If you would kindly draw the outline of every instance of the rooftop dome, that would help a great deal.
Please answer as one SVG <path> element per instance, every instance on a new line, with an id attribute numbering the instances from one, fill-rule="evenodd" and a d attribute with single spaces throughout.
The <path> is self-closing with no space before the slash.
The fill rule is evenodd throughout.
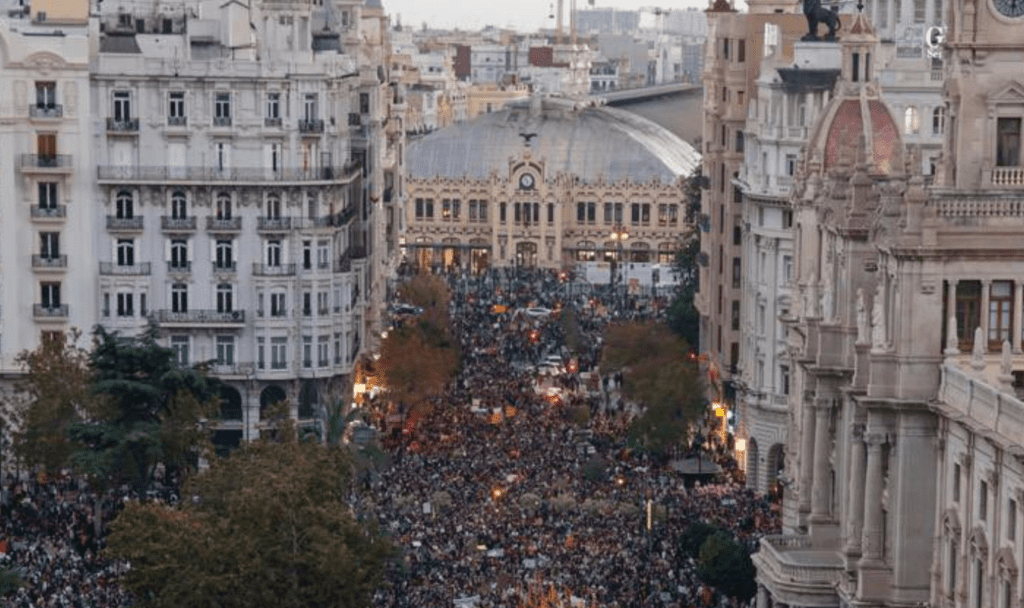
<path id="1" fill-rule="evenodd" d="M 845 99 L 839 102 L 828 128 L 824 148 L 824 166 L 826 170 L 853 161 L 853 154 L 865 154 L 863 160 L 873 172 L 887 174 L 899 166 L 898 158 L 901 146 L 899 132 L 891 115 L 884 103 L 877 99 L 862 98 L 855 99 Z M 859 146 L 863 136 L 864 152 L 858 152 L 854 146 Z"/>
<path id="2" fill-rule="evenodd" d="M 602 177 L 609 183 L 627 179 L 636 182 L 647 182 L 653 179 L 667 184 L 689 175 L 700 162 L 700 155 L 692 146 L 662 127 L 644 118 L 621 110 L 566 100 L 536 99 L 511 103 L 504 109 L 435 132 L 409 144 L 407 158 L 407 170 L 410 177 L 424 179 L 433 177 L 485 179 L 495 170 L 500 175 L 507 174 L 509 158 L 519 154 L 524 146 L 523 134 L 535 133 L 530 142 L 531 156 L 544 161 L 548 177 L 564 172 L 590 184 Z"/>

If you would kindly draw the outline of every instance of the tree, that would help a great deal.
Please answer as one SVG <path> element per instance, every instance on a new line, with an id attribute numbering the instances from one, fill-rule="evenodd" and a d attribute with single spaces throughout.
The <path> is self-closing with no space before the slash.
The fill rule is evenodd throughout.
<path id="1" fill-rule="evenodd" d="M 715 587 L 726 595 L 744 602 L 750 599 L 756 591 L 755 570 L 748 552 L 726 532 L 720 531 L 708 537 L 701 547 L 697 563 L 697 575 L 706 583 Z"/>
<path id="2" fill-rule="evenodd" d="M 624 395 L 646 406 L 644 413 L 633 421 L 629 432 L 633 440 L 654 453 L 663 455 L 685 438 L 691 424 L 702 419 L 707 408 L 702 377 L 685 341 L 667 330 L 665 325 L 655 322 L 615 324 L 606 329 L 604 337 L 605 347 L 602 360 L 602 369 L 623 371 Z"/>
<path id="3" fill-rule="evenodd" d="M 720 531 L 720 529 L 713 525 L 702 521 L 697 521 L 690 524 L 680 537 L 679 543 L 682 553 L 687 556 L 696 559 L 699 555 L 700 549 L 709 537 Z"/>
<path id="4" fill-rule="evenodd" d="M 236 450 L 227 458 L 213 461 L 209 470 L 188 480 L 183 495 L 193 497 L 177 508 L 159 504 L 130 503 L 111 526 L 107 556 L 131 561 L 131 568 L 121 582 L 133 592 L 140 605 L 155 608 L 183 606 L 228 608 L 272 605 L 287 608 L 335 606 L 349 608 L 369 606 L 392 548 L 374 526 L 355 521 L 347 501 L 351 485 L 351 460 L 344 450 L 296 440 L 294 431 L 286 423 L 279 442 L 259 441 Z"/>
<path id="5" fill-rule="evenodd" d="M 81 420 L 95 400 L 90 389 L 92 373 L 89 367 L 89 352 L 76 345 L 81 334 L 76 330 L 65 335 L 47 336 L 35 351 L 23 351 L 16 360 L 25 369 L 26 377 L 15 385 L 21 399 L 13 407 L 13 417 L 4 426 L 18 420 L 19 430 L 13 434 L 15 454 L 30 468 L 39 467 L 50 473 L 55 473 L 68 464 L 75 448 L 68 436 L 68 427 Z"/>
<path id="6" fill-rule="evenodd" d="M 69 435 L 78 444 L 71 460 L 79 470 L 97 481 L 113 484 L 129 481 L 138 495 L 143 497 L 158 463 L 162 463 L 171 471 L 192 465 L 197 455 L 208 444 L 209 430 L 205 428 L 205 419 L 214 417 L 219 401 L 219 383 L 199 369 L 183 368 L 175 363 L 173 350 L 156 344 L 156 330 L 152 327 L 139 337 L 123 337 L 97 326 L 90 364 L 93 374 L 92 391 L 98 398 L 86 420 L 69 425 Z"/>
<path id="7" fill-rule="evenodd" d="M 0 598 L 8 597 L 14 593 L 20 588 L 26 585 L 16 570 L 9 567 L 0 567 Z"/>
<path id="8" fill-rule="evenodd" d="M 678 280 L 672 301 L 667 312 L 669 327 L 676 333 L 685 339 L 692 348 L 699 343 L 699 315 L 693 302 L 695 296 L 699 289 L 699 255 L 701 250 L 699 234 L 696 230 L 692 230 L 683 237 L 684 246 L 673 259 L 672 270 Z M 687 201 L 686 214 L 686 225 L 697 226 L 701 223 L 700 215 L 702 190 L 707 184 L 707 180 L 703 175 L 699 165 L 686 181 L 685 192 Z"/>
<path id="9" fill-rule="evenodd" d="M 561 311 L 559 320 L 565 337 L 565 343 L 570 352 L 575 354 L 581 351 L 583 347 L 583 335 L 580 326 L 578 313 L 572 304 L 567 304 Z"/>

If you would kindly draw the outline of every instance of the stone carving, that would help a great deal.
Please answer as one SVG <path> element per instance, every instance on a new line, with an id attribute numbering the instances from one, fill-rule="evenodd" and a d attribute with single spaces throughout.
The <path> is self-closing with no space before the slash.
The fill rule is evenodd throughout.
<path id="1" fill-rule="evenodd" d="M 878 282 L 873 300 L 872 313 L 872 348 L 876 350 L 883 350 L 886 346 L 886 333 L 884 309 L 884 289 L 881 281 Z"/>
<path id="2" fill-rule="evenodd" d="M 958 346 L 958 338 L 957 323 L 955 315 L 951 315 L 948 320 L 947 329 L 947 333 L 945 355 L 955 355 L 960 353 Z"/>
<path id="3" fill-rule="evenodd" d="M 986 350 L 985 341 L 985 337 L 983 329 L 980 326 L 975 329 L 971 365 L 975 370 L 979 370 L 983 369 L 985 365 L 984 360 L 984 355 Z"/>
<path id="4" fill-rule="evenodd" d="M 1013 381 L 1011 348 L 1009 340 L 1004 340 L 1002 344 L 1002 348 L 1000 366 L 1000 374 L 998 379 L 1005 385 L 1012 385 Z"/>
<path id="5" fill-rule="evenodd" d="M 834 288 L 831 271 L 825 271 L 821 287 L 821 315 L 824 321 L 831 321 L 833 317 L 833 294 Z"/>
<path id="6" fill-rule="evenodd" d="M 855 302 L 857 337 L 856 343 L 860 345 L 868 344 L 870 339 L 869 336 L 870 332 L 868 319 L 864 297 L 864 293 L 862 288 L 858 288 L 856 294 L 856 304 Z"/>
<path id="7" fill-rule="evenodd" d="M 803 12 L 808 24 L 808 33 L 802 37 L 802 41 L 817 41 L 822 39 L 818 37 L 817 31 L 820 23 L 826 24 L 828 28 L 828 32 L 824 38 L 825 41 L 832 42 L 836 40 L 836 32 L 841 26 L 837 12 L 831 8 L 826 8 L 822 6 L 821 0 L 802 0 Z"/>

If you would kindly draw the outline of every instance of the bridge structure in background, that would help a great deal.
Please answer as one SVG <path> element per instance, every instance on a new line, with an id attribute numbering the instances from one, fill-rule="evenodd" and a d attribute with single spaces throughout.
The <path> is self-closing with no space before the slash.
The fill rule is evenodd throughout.
<path id="1" fill-rule="evenodd" d="M 595 96 L 603 98 L 609 106 L 627 105 L 631 103 L 646 101 L 662 97 L 666 97 L 697 92 L 701 90 L 701 85 L 685 83 L 673 83 L 636 88 L 601 92 Z"/>

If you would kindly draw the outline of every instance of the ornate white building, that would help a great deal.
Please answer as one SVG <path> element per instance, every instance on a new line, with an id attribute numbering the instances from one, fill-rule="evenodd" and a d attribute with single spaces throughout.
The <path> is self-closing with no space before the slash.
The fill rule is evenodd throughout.
<path id="1" fill-rule="evenodd" d="M 795 222 L 796 283 L 799 294 L 786 324 L 794 360 L 800 363 L 794 380 L 784 512 L 785 535 L 765 538 L 755 559 L 759 586 L 758 605 L 1011 607 L 1024 601 L 1021 565 L 1024 543 L 1018 524 L 1024 507 L 1024 403 L 1017 397 L 1024 339 L 1024 258 L 1016 244 L 1024 227 L 1024 166 L 1020 152 L 1024 91 L 1018 66 L 1024 55 L 1019 35 L 1024 8 L 1010 3 L 973 0 L 946 10 L 945 105 L 949 120 L 933 186 L 928 187 L 917 146 L 903 151 L 901 120 L 881 97 L 867 57 L 877 52 L 877 39 L 866 19 L 857 19 L 842 40 L 843 71 L 836 94 L 813 129 L 791 198 Z"/>
<path id="2" fill-rule="evenodd" d="M 390 262 L 401 230 L 403 132 L 401 87 L 389 76 L 387 16 L 375 0 L 223 2 L 107 1 L 91 19 L 84 0 L 79 30 L 44 14 L 7 19 L 0 30 L 4 86 L 16 94 L 2 109 L 13 143 L 0 153 L 14 155 L 0 173 L 16 196 L 3 199 L 13 207 L 3 213 L 9 262 L 3 264 L 4 318 L 16 339 L 2 341 L 4 372 L 10 372 L 14 353 L 36 346 L 39 332 L 97 325 L 132 335 L 153 321 L 182 364 L 212 363 L 212 372 L 226 383 L 221 427 L 214 441 L 224 447 L 259 435 L 263 409 L 286 398 L 303 425 L 323 418 L 326 404 L 347 401 L 354 361 L 376 343 Z"/>
<path id="3" fill-rule="evenodd" d="M 528 101 L 510 103 L 506 108 L 426 136 L 409 146 L 406 212 L 408 261 L 422 267 L 464 268 L 476 272 L 490 266 L 522 266 L 564 269 L 587 263 L 602 265 L 606 281 L 612 260 L 630 264 L 622 271 L 640 273 L 643 266 L 654 284 L 668 279 L 670 262 L 687 232 L 684 183 L 701 159 L 693 148 L 658 125 L 630 113 L 577 100 L 535 97 Z M 613 239 L 613 235 L 628 234 L 628 239 Z"/>

